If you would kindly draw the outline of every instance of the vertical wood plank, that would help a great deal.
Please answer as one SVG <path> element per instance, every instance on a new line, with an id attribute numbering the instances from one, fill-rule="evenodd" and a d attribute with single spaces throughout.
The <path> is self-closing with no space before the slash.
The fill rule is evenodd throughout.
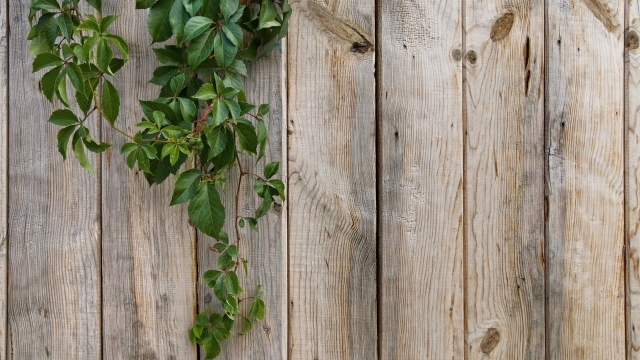
<path id="1" fill-rule="evenodd" d="M 380 250 L 380 358 L 385 359 L 459 359 L 464 357 L 463 287 L 463 146 L 461 49 L 462 45 L 461 0 L 398 1 L 380 0 L 379 5 L 378 63 L 379 148 Z"/>
<path id="2" fill-rule="evenodd" d="M 466 241 L 466 312 L 468 359 L 544 359 L 545 353 L 544 223 L 545 219 L 544 174 L 544 2 L 537 0 L 515 2 L 500 0 L 482 2 L 466 1 L 465 21 L 467 54 L 465 59 L 467 87 L 465 99 L 467 117 L 465 213 Z"/>
<path id="3" fill-rule="evenodd" d="M 373 0 L 332 0 L 326 1 L 305 0 L 294 3 L 289 35 L 289 184 L 289 358 L 296 359 L 376 359 L 377 340 L 376 289 L 376 148 L 374 54 L 375 4 Z"/>
<path id="4" fill-rule="evenodd" d="M 627 232 L 626 237 L 628 242 L 627 277 L 627 359 L 640 359 L 640 0 L 630 0 L 628 4 L 626 32 L 625 36 L 626 62 L 625 80 L 626 102 L 625 112 L 626 116 L 627 150 L 626 179 L 626 214 Z"/>
<path id="5" fill-rule="evenodd" d="M 0 115 L 0 359 L 6 359 L 7 317 L 7 239 L 8 181 L 7 156 L 9 135 L 8 132 L 8 111 L 9 107 L 8 86 L 8 76 L 9 72 L 8 55 L 8 5 L 6 0 L 0 0 Z"/>
<path id="6" fill-rule="evenodd" d="M 53 108 L 38 90 L 38 81 L 44 73 L 30 74 L 32 58 L 28 53 L 28 43 L 26 39 L 30 26 L 27 20 L 29 1 L 12 1 L 9 10 L 9 25 L 11 30 L 9 38 L 11 81 L 9 85 L 10 110 L 9 139 L 9 208 L 8 221 L 9 229 L 8 342 L 8 356 L 14 359 L 97 359 L 101 358 L 100 279 L 100 160 L 92 154 L 88 159 L 98 171 L 92 176 L 79 166 L 73 155 L 64 163 L 56 148 L 58 127 L 46 123 Z M 87 123 L 92 134 L 99 136 L 98 117 L 93 117 Z"/>
<path id="7" fill-rule="evenodd" d="M 252 331 L 243 336 L 233 336 L 222 343 L 221 359 L 238 360 L 287 359 L 287 249 L 286 205 L 278 211 L 273 209 L 258 222 L 259 233 L 251 231 L 248 226 L 241 230 L 242 241 L 239 250 L 248 261 L 248 277 L 240 270 L 241 285 L 244 291 L 241 297 L 254 296 L 257 285 L 261 285 L 264 293 L 265 308 L 265 321 L 254 324 Z M 286 122 L 285 102 L 286 98 L 285 81 L 284 47 L 276 48 L 268 58 L 248 64 L 248 76 L 244 79 L 247 101 L 256 104 L 269 103 L 272 109 L 265 119 L 269 133 L 265 159 L 255 166 L 254 157 L 241 156 L 244 171 L 251 171 L 261 175 L 265 164 L 272 161 L 280 161 L 281 165 L 279 177 L 286 180 L 286 143 L 283 139 Z M 198 231 L 198 300 L 201 311 L 209 307 L 221 313 L 221 308 L 211 289 L 204 284 L 202 277 L 207 270 L 218 268 L 216 264 L 217 255 L 208 249 L 216 242 Z M 224 226 L 231 238 L 235 238 L 235 199 L 239 173 L 237 169 L 229 174 L 227 185 L 220 193 L 228 215 Z M 253 187 L 255 180 L 245 176 L 241 189 L 239 215 L 252 217 L 261 202 L 255 197 Z M 251 301 L 243 301 L 241 305 L 241 313 L 248 314 Z"/>
<path id="8" fill-rule="evenodd" d="M 189 343 L 188 334 L 194 320 L 197 306 L 196 285 L 195 231 L 189 224 L 186 206 L 169 207 L 174 181 L 172 176 L 163 185 L 149 188 L 142 172 L 129 171 L 119 150 L 125 139 L 107 126 L 103 130 L 106 141 L 115 144 L 106 154 L 103 169 L 103 237 L 104 359 L 196 359 L 196 348 Z M 110 1 L 104 3 L 104 14 L 122 14 L 113 25 L 113 32 L 123 36 L 130 44 L 131 58 L 114 82 L 120 93 L 122 108 L 117 124 L 131 133 L 138 131 L 134 126 L 143 116 L 138 100 L 152 100 L 158 97 L 159 88 L 149 83 L 154 69 L 158 64 L 150 47 L 151 39 L 147 32 L 147 12 L 134 9 L 135 1 Z"/>
<path id="9" fill-rule="evenodd" d="M 560 358 L 582 359 L 587 358 L 623 358 L 625 353 L 624 280 L 623 266 L 624 224 L 624 167 L 623 68 L 624 0 L 601 1 L 582 0 L 569 3 L 561 0 L 549 0 L 547 12 L 547 130 L 548 162 L 547 285 L 548 296 L 547 325 L 548 356 L 553 359 Z"/>

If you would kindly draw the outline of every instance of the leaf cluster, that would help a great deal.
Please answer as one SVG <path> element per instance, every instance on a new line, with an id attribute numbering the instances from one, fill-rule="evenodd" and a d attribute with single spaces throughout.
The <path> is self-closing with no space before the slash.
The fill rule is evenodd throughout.
<path id="1" fill-rule="evenodd" d="M 204 280 L 220 302 L 223 312 L 217 313 L 206 310 L 198 316 L 190 334 L 191 341 L 203 345 L 207 358 L 215 358 L 220 352 L 219 342 L 229 338 L 235 320 L 239 317 L 243 334 L 250 330 L 252 321 L 262 321 L 265 308 L 259 288 L 255 296 L 240 299 L 241 289 L 237 268 L 242 264 L 246 274 L 247 261 L 240 254 L 240 229 L 247 225 L 258 232 L 258 220 L 285 199 L 285 184 L 274 177 L 280 168 L 277 161 L 266 165 L 263 175 L 243 170 L 240 161 L 241 156 L 255 156 L 256 163 L 264 157 L 267 140 L 267 130 L 264 119 L 270 109 L 268 104 L 254 105 L 247 101 L 243 88 L 243 77 L 247 76 L 246 63 L 269 55 L 287 31 L 291 8 L 286 0 L 142 0 L 136 0 L 136 8 L 149 10 L 147 24 L 152 43 L 168 43 L 153 49 L 160 66 L 155 69 L 150 82 L 161 87 L 157 99 L 139 101 L 144 116 L 137 124 L 137 132 L 129 134 L 117 126 L 121 100 L 113 79 L 129 59 L 129 46 L 123 38 L 111 32 L 110 28 L 117 19 L 116 15 L 102 15 L 102 0 L 85 0 L 96 11 L 88 15 L 79 10 L 80 0 L 32 0 L 29 15 L 32 26 L 29 36 L 34 72 L 44 71 L 40 84 L 43 96 L 61 108 L 52 112 L 48 122 L 60 127 L 58 134 L 58 150 L 66 160 L 69 144 L 82 167 L 93 172 L 85 151 L 102 153 L 112 146 L 92 138 L 86 123 L 97 112 L 112 129 L 128 139 L 119 151 L 125 156 L 127 166 L 142 171 L 150 185 L 163 183 L 172 173 L 176 178 L 171 205 L 188 204 L 188 216 L 199 230 L 216 240 L 211 250 L 219 253 L 218 268 L 205 273 Z M 227 215 L 219 193 L 227 181 L 226 174 L 233 166 L 240 169 L 238 192 L 243 178 L 250 177 L 254 182 L 254 191 L 263 202 L 250 217 L 240 213 L 236 205 L 235 241 L 222 229 Z M 239 303 L 252 298 L 249 314 L 240 314 Z"/>

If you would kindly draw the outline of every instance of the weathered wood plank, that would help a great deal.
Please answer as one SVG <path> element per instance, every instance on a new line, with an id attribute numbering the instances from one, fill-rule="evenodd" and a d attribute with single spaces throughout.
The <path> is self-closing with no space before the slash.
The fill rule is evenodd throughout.
<path id="1" fill-rule="evenodd" d="M 628 5 L 627 18 L 627 31 L 625 40 L 626 54 L 625 88 L 626 92 L 626 112 L 627 156 L 628 162 L 626 166 L 626 214 L 627 232 L 626 237 L 628 242 L 627 277 L 627 359 L 640 359 L 640 40 L 640 0 L 631 0 Z"/>
<path id="2" fill-rule="evenodd" d="M 0 359 L 6 359 L 7 317 L 7 228 L 8 177 L 7 160 L 8 152 L 8 106 L 9 102 L 8 91 L 8 75 L 9 71 L 8 56 L 8 21 L 9 17 L 7 4 L 7 0 L 0 0 L 0 114 Z"/>
<path id="3" fill-rule="evenodd" d="M 547 2 L 547 117 L 548 175 L 547 272 L 547 355 L 551 358 L 569 358 L 573 359 L 596 358 L 621 359 L 625 355 L 624 275 L 623 270 L 624 208 L 623 71 L 624 0 L 586 0 L 571 2 L 552 0 Z"/>
<path id="4" fill-rule="evenodd" d="M 321 2 L 307 0 L 295 3 L 290 26 L 288 67 L 289 79 L 289 326 L 289 358 L 297 359 L 377 359 L 376 290 L 376 192 L 375 135 L 374 20 L 374 0 L 333 0 Z"/>
<path id="5" fill-rule="evenodd" d="M 241 297 L 254 296 L 257 284 L 262 286 L 266 308 L 265 320 L 260 323 L 255 323 L 252 331 L 244 336 L 233 336 L 222 344 L 221 359 L 261 360 L 266 359 L 287 359 L 287 251 L 286 207 L 279 211 L 271 210 L 266 217 L 259 220 L 259 232 L 255 233 L 247 227 L 241 230 L 240 252 L 249 262 L 248 266 L 249 270 L 248 277 L 240 276 L 244 293 Z M 245 91 L 249 102 L 257 104 L 266 103 L 271 104 L 271 110 L 265 120 L 269 133 L 265 159 L 255 166 L 255 157 L 241 156 L 244 171 L 251 171 L 261 175 L 265 164 L 272 161 L 281 161 L 280 177 L 285 180 L 286 168 L 286 133 L 283 133 L 286 125 L 285 101 L 285 54 L 276 47 L 270 57 L 248 65 L 248 75 L 245 79 Z M 209 246 L 216 244 L 214 240 L 198 232 L 198 300 L 201 311 L 206 308 L 211 308 L 221 313 L 221 308 L 211 289 L 206 286 L 202 280 L 202 275 L 208 270 L 218 268 L 216 264 L 217 255 L 209 250 Z M 237 169 L 229 174 L 228 181 L 221 194 L 227 213 L 225 228 L 231 237 L 235 239 L 235 201 L 239 173 Z M 254 195 L 254 179 L 244 176 L 240 197 L 241 205 L 239 215 L 252 217 L 261 203 Z M 241 302 L 241 313 L 248 314 L 251 301 Z"/>
<path id="6" fill-rule="evenodd" d="M 103 243 L 104 359 L 195 359 L 197 352 L 188 340 L 188 332 L 193 323 L 197 307 L 196 286 L 195 230 L 189 225 L 186 206 L 168 207 L 174 186 L 172 176 L 162 186 L 150 188 L 141 172 L 128 170 L 119 150 L 125 139 L 105 125 L 104 134 L 107 141 L 116 145 L 106 153 L 103 169 Z M 147 12 L 134 10 L 135 1 L 110 1 L 104 3 L 104 14 L 114 13 L 122 15 L 113 25 L 113 32 L 121 35 L 130 43 L 131 59 L 114 82 L 120 92 L 122 105 L 119 126 L 134 134 L 137 130 L 134 126 L 143 116 L 137 99 L 152 100 L 158 96 L 159 88 L 149 83 L 154 69 L 158 64 L 150 47 L 151 39 L 147 32 Z"/>
<path id="7" fill-rule="evenodd" d="M 29 1 L 12 1 L 9 10 L 10 81 L 9 86 L 10 107 L 9 142 L 9 205 L 8 224 L 9 228 L 8 341 L 8 357 L 15 359 L 99 359 L 101 355 L 100 226 L 100 162 L 98 157 L 91 155 L 88 159 L 98 171 L 92 176 L 80 167 L 72 154 L 65 163 L 57 152 L 56 132 L 60 129 L 46 122 L 54 109 L 38 91 L 38 82 L 43 73 L 30 74 L 32 57 L 28 53 L 27 36 L 30 26 L 27 20 Z M 88 126 L 93 135 L 99 136 L 98 117 L 92 117 Z"/>
<path id="8" fill-rule="evenodd" d="M 464 357 L 463 288 L 463 172 L 462 75 L 461 69 L 462 33 L 461 2 L 457 0 L 419 1 L 399 1 L 383 0 L 379 3 L 378 68 L 379 143 L 380 255 L 380 358 L 385 359 L 456 359 Z"/>
<path id="9" fill-rule="evenodd" d="M 465 99 L 467 119 L 465 182 L 466 269 L 467 275 L 465 298 L 467 331 L 466 340 L 469 359 L 543 359 L 545 354 L 544 222 L 545 218 L 544 179 L 544 2 L 537 0 L 517 2 L 493 0 L 480 4 L 466 1 L 466 70 L 467 89 Z"/>

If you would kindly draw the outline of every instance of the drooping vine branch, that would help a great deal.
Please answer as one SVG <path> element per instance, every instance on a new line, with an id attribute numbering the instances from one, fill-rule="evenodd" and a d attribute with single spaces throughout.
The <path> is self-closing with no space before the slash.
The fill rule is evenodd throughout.
<path id="1" fill-rule="evenodd" d="M 220 342 L 228 338 L 235 323 L 239 320 L 242 335 L 251 330 L 252 322 L 264 319 L 265 305 L 259 285 L 254 295 L 239 298 L 243 292 L 237 271 L 241 263 L 247 274 L 247 261 L 239 252 L 242 238 L 240 229 L 247 225 L 258 232 L 258 220 L 285 199 L 283 181 L 274 178 L 279 169 L 279 162 L 266 164 L 263 176 L 242 168 L 240 154 L 255 155 L 258 161 L 263 158 L 267 141 L 267 132 L 264 117 L 269 111 L 269 104 L 256 106 L 247 102 L 243 88 L 243 76 L 247 76 L 246 62 L 268 56 L 281 38 L 286 35 L 291 9 L 286 0 L 201 0 L 136 0 L 136 8 L 149 9 L 148 28 L 153 43 L 170 41 L 176 43 L 153 49 L 161 66 L 156 69 L 150 82 L 161 87 L 158 99 L 139 101 L 145 117 L 136 125 L 140 130 L 132 135 L 116 126 L 120 111 L 120 97 L 111 80 L 129 59 L 129 46 L 123 38 L 109 31 L 117 15 L 102 16 L 102 0 L 85 0 L 99 15 L 82 13 L 78 7 L 80 0 L 32 0 L 28 19 L 33 25 L 29 35 L 30 51 L 35 56 L 33 72 L 47 69 L 40 82 L 41 91 L 48 100 L 62 107 L 51 114 L 49 122 L 62 128 L 58 134 L 58 150 L 66 160 L 69 143 L 81 166 L 93 173 L 85 150 L 97 153 L 105 152 L 111 145 L 92 138 L 85 124 L 97 111 L 112 129 L 129 140 L 121 148 L 129 168 L 138 167 L 151 185 L 163 183 L 171 174 L 177 176 L 171 205 L 188 203 L 189 217 L 198 229 L 216 241 L 209 249 L 218 253 L 217 269 L 206 271 L 203 278 L 221 304 L 222 312 L 206 310 L 197 316 L 189 335 L 192 341 L 203 346 L 206 358 L 216 358 L 220 352 Z M 218 191 L 224 187 L 228 170 L 238 165 L 239 170 L 234 221 L 235 241 L 230 244 L 228 235 L 223 229 L 226 213 Z M 242 216 L 240 208 L 240 193 L 245 176 L 254 178 L 254 191 L 263 200 L 253 217 Z M 248 314 L 241 314 L 238 303 L 252 300 Z M 197 164 L 196 168 L 180 171 L 187 163 Z M 76 96 L 67 95 L 70 88 Z"/>

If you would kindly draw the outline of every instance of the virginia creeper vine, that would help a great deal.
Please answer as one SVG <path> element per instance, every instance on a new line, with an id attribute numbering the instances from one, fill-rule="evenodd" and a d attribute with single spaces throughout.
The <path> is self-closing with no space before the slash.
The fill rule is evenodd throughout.
<path id="1" fill-rule="evenodd" d="M 188 203 L 188 214 L 194 225 L 203 233 L 216 240 L 210 249 L 218 253 L 217 269 L 206 271 L 203 279 L 220 302 L 223 312 L 204 311 L 197 316 L 189 335 L 192 342 L 202 345 L 207 358 L 216 358 L 220 352 L 220 342 L 229 338 L 235 323 L 239 321 L 240 335 L 247 334 L 254 321 L 264 320 L 265 306 L 259 285 L 253 296 L 239 297 L 243 292 L 238 275 L 240 264 L 247 271 L 247 261 L 239 252 L 241 241 L 240 228 L 247 226 L 258 232 L 258 219 L 285 200 L 284 183 L 274 177 L 279 169 L 278 161 L 267 164 L 262 175 L 243 169 L 240 157 L 254 155 L 261 161 L 268 140 L 264 117 L 269 111 L 268 103 L 257 106 L 248 103 L 243 90 L 243 76 L 247 75 L 246 62 L 266 57 L 286 34 L 291 8 L 285 0 L 136 0 L 136 9 L 149 9 L 147 25 L 153 44 L 168 41 L 173 44 L 152 49 L 162 66 L 155 69 L 151 83 L 161 86 L 160 95 L 156 100 L 139 100 L 145 117 L 135 126 L 141 130 L 131 135 L 116 125 L 120 112 L 120 97 L 112 81 L 128 60 L 130 47 L 123 38 L 109 31 L 117 15 L 102 15 L 102 0 L 84 0 L 96 10 L 86 14 L 80 10 L 79 0 L 31 0 L 29 16 L 32 26 L 29 36 L 31 53 L 35 56 L 33 72 L 47 69 L 40 82 L 40 90 L 47 99 L 61 108 L 50 114 L 49 123 L 62 127 L 57 136 L 59 151 L 66 160 L 68 144 L 82 167 L 93 173 L 85 150 L 97 153 L 105 152 L 111 145 L 92 138 L 85 123 L 100 114 L 110 127 L 128 140 L 121 148 L 129 168 L 138 167 L 151 185 L 163 183 L 171 174 L 176 176 L 171 205 Z M 218 192 L 225 184 L 227 171 L 237 165 L 240 173 L 236 192 L 235 240 L 231 241 L 223 229 L 226 213 Z M 240 188 L 247 177 L 254 179 L 254 191 L 263 200 L 253 217 L 239 214 Z M 241 314 L 238 303 L 251 300 L 248 314 Z M 182 170 L 184 164 L 194 164 L 194 168 Z M 69 89 L 76 95 L 70 98 Z"/>

